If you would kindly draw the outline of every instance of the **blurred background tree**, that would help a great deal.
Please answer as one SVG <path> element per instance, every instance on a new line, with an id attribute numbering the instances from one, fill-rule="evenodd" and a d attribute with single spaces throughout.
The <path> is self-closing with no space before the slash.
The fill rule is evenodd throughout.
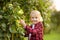
<path id="1" fill-rule="evenodd" d="M 60 11 L 57 12 L 56 9 L 53 14 L 52 12 L 51 18 L 52 26 L 53 30 L 59 33 L 60 33 L 59 29 L 60 31 Z"/>

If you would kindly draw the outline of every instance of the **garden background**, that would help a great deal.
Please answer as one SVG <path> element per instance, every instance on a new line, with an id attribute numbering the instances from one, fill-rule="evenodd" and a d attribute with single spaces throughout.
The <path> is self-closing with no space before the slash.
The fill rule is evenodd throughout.
<path id="1" fill-rule="evenodd" d="M 29 26 L 31 23 L 29 19 L 29 14 L 32 10 L 36 10 L 40 11 L 43 19 L 44 31 L 44 40 L 60 40 L 60 11 L 58 11 L 56 10 L 54 5 L 53 4 L 52 0 L 0 0 L 0 40 L 27 40 L 27 37 L 24 37 L 25 34 L 24 33 L 25 31 L 22 26 L 19 22 L 20 19 L 26 20 L 25 21 Z"/>

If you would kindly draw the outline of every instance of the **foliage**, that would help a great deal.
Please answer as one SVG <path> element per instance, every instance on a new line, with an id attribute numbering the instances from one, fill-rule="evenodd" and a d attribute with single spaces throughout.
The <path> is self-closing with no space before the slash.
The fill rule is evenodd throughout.
<path id="1" fill-rule="evenodd" d="M 14 4 L 8 3 L 9 4 L 5 4 L 7 5 L 2 8 L 4 9 L 0 11 L 1 12 L 2 12 L 0 15 L 0 22 L 1 20 L 0 24 L 2 24 L 0 26 L 3 31 L 8 32 L 8 31 L 12 33 L 20 33 L 22 37 L 23 34 L 24 36 L 24 30 L 20 24 L 20 20 L 19 22 L 21 16 L 23 16 L 22 13 L 23 15 L 23 10 L 19 7 L 20 6 L 15 3 Z"/>

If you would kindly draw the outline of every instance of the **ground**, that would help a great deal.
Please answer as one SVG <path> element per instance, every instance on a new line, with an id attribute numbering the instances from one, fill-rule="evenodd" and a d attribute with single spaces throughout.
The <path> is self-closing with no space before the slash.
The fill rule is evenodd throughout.
<path id="1" fill-rule="evenodd" d="M 44 35 L 44 40 L 60 40 L 60 34 L 56 32 L 52 32 L 52 33 Z"/>

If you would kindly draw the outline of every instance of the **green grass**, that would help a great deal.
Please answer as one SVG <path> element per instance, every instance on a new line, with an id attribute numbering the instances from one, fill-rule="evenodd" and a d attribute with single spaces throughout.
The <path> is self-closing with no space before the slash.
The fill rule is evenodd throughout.
<path id="1" fill-rule="evenodd" d="M 50 34 L 48 34 L 44 35 L 44 40 L 60 40 L 60 34 L 53 32 Z"/>

